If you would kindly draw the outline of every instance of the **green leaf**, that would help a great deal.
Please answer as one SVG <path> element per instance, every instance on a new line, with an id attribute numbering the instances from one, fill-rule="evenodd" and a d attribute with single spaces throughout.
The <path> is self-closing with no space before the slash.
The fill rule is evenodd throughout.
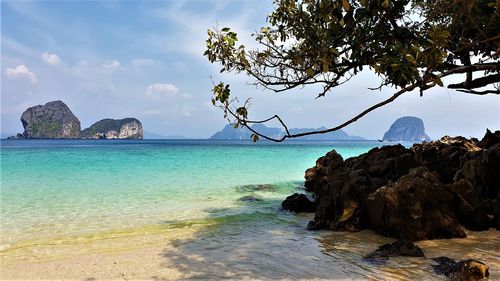
<path id="1" fill-rule="evenodd" d="M 416 64 L 416 61 L 414 57 L 410 54 L 406 54 L 405 57 L 405 59 L 409 62 L 413 64 Z"/>
<path id="2" fill-rule="evenodd" d="M 228 27 L 224 27 L 223 29 L 222 27 L 222 32 L 227 32 L 231 29 Z"/>
<path id="3" fill-rule="evenodd" d="M 233 127 L 235 128 L 233 129 L 237 129 L 239 127 L 239 123 L 235 123 Z"/>
<path id="4" fill-rule="evenodd" d="M 324 64 L 323 62 L 323 72 L 328 72 L 329 70 L 329 64 L 325 62 Z"/>
<path id="5" fill-rule="evenodd" d="M 309 77 L 313 77 L 314 76 L 314 72 L 312 68 L 308 68 L 306 71 L 306 72 L 308 76 Z"/>

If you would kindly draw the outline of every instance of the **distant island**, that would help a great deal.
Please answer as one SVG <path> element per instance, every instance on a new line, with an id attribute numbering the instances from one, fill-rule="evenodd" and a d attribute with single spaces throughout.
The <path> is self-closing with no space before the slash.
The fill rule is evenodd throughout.
<path id="1" fill-rule="evenodd" d="M 81 130 L 81 123 L 64 102 L 59 100 L 49 102 L 44 105 L 38 105 L 28 108 L 21 116 L 21 122 L 25 131 L 7 139 L 143 139 L 143 130 L 141 122 L 137 118 L 114 119 L 104 119 L 97 122 L 88 128 Z"/>
<path id="2" fill-rule="evenodd" d="M 391 125 L 389 129 L 384 135 L 382 141 L 401 141 L 414 142 L 431 141 L 430 137 L 425 133 L 425 129 L 423 121 L 419 118 L 411 116 L 406 116 L 398 119 Z"/>
<path id="3" fill-rule="evenodd" d="M 252 132 L 246 128 L 242 127 L 236 128 L 232 125 L 228 123 L 222 130 L 217 132 L 209 138 L 211 139 L 222 140 L 246 140 L 250 139 Z M 340 130 L 329 133 L 316 135 L 312 135 L 301 137 L 300 140 L 365 140 L 363 137 L 349 135 L 341 130 Z M 268 127 L 262 124 L 255 124 L 250 127 L 256 131 L 264 135 L 271 137 L 277 138 L 284 135 L 285 133 L 281 128 Z M 311 128 L 293 128 L 289 130 L 291 134 L 295 134 L 315 130 L 321 130 L 327 128 L 322 127 L 317 129 Z"/>
<path id="4" fill-rule="evenodd" d="M 143 139 L 143 131 L 141 122 L 135 118 L 116 119 L 104 119 L 97 122 L 92 125 L 88 128 L 82 130 L 80 134 L 80 138 L 91 139 Z"/>

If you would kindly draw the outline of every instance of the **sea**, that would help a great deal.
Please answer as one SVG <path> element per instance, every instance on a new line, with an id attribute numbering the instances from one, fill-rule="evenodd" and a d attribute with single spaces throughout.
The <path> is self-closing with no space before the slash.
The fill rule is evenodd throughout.
<path id="1" fill-rule="evenodd" d="M 0 255 L 2 266 L 49 260 L 63 259 L 94 253 L 110 253 L 170 244 L 174 246 L 175 253 L 167 248 L 163 256 L 178 265 L 187 276 L 205 279 L 233 278 L 268 279 L 302 279 L 306 278 L 343 279 L 385 279 L 402 280 L 420 278 L 442 280 L 433 272 L 431 259 L 415 258 L 396 258 L 376 264 L 364 260 L 363 256 L 376 249 L 378 245 L 394 241 L 367 230 L 356 233 L 324 231 L 306 231 L 306 224 L 315 214 L 296 214 L 282 210 L 281 203 L 285 197 L 296 192 L 304 193 L 303 178 L 306 169 L 315 165 L 316 159 L 334 149 L 345 158 L 357 156 L 383 144 L 377 141 L 290 141 L 284 143 L 218 140 L 1 140 L 0 212 L 1 216 Z M 474 257 L 490 263 L 492 277 L 500 278 L 500 239 L 494 230 L 483 232 L 469 232 L 469 238 L 418 242 L 427 254 L 436 256 L 444 253 L 453 258 Z M 192 254 L 203 258 L 191 259 Z"/>

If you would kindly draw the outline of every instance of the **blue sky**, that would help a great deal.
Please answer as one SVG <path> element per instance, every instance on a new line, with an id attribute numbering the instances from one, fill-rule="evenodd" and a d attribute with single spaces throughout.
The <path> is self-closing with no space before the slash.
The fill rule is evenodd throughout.
<path id="1" fill-rule="evenodd" d="M 135 117 L 141 120 L 145 130 L 164 135 L 183 135 L 193 137 L 207 137 L 226 124 L 220 112 L 210 104 L 211 75 L 216 81 L 223 80 L 230 83 L 234 94 L 242 98 L 253 97 L 251 117 L 264 118 L 279 113 L 291 127 L 315 127 L 336 125 L 376 102 L 388 97 L 393 89 L 373 92 L 365 88 L 378 85 L 378 77 L 364 71 L 355 79 L 321 99 L 315 100 L 317 89 L 305 88 L 286 94 L 277 95 L 248 85 L 251 80 L 243 75 L 218 74 L 217 65 L 212 65 L 202 56 L 207 29 L 215 25 L 229 26 L 236 31 L 244 44 L 254 46 L 250 34 L 265 24 L 266 17 L 272 10 L 272 1 L 148 1 L 144 2 L 126 1 L 1 1 L 1 132 L 6 133 L 23 132 L 19 117 L 27 107 L 55 100 L 63 100 L 80 120 L 84 128 L 103 118 Z M 391 104 L 369 115 L 345 129 L 349 133 L 371 138 L 380 138 L 396 118 L 407 115 L 418 116 L 424 120 L 428 133 L 433 139 L 445 134 L 482 137 L 486 128 L 500 129 L 500 98 L 496 96 L 478 97 L 440 88 L 431 90 L 421 97 L 416 93 L 410 93 Z"/>

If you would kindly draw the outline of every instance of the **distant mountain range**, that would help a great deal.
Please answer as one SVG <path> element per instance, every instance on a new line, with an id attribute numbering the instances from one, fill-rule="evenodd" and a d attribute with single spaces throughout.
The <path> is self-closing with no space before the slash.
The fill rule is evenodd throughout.
<path id="1" fill-rule="evenodd" d="M 182 135 L 166 135 L 168 136 L 163 135 L 148 131 L 144 131 L 144 139 L 186 139 L 190 138 Z"/>
<path id="2" fill-rule="evenodd" d="M 246 128 L 239 127 L 235 129 L 232 124 L 227 124 L 222 130 L 217 132 L 209 138 L 211 139 L 240 140 L 246 140 L 250 139 L 252 132 Z M 362 137 L 349 135 L 342 130 L 336 131 L 324 134 L 312 135 L 301 137 L 300 140 L 365 140 Z M 279 138 L 286 133 L 280 128 L 268 127 L 262 124 L 255 124 L 250 127 L 256 131 L 264 135 L 275 138 Z M 324 126 L 319 128 L 295 128 L 289 129 L 290 134 L 294 134 L 317 130 L 322 130 L 326 129 Z"/>

